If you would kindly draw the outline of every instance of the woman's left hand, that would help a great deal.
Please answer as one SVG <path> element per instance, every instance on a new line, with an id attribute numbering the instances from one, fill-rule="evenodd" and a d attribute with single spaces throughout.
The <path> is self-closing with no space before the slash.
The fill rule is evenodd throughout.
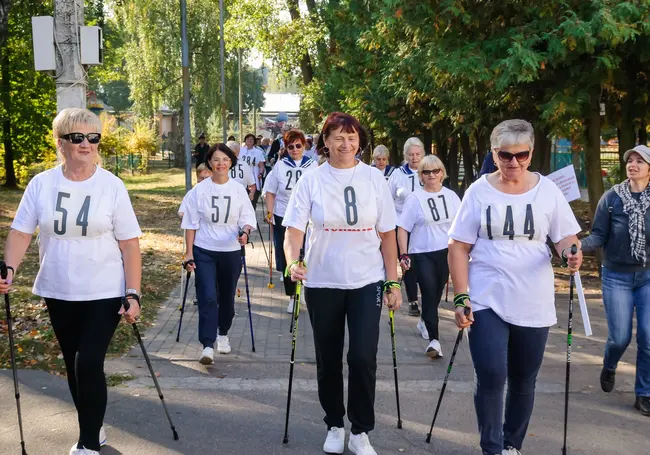
<path id="1" fill-rule="evenodd" d="M 136 322 L 140 315 L 140 306 L 137 300 L 131 298 L 127 298 L 129 305 L 129 310 L 125 312 L 124 306 L 122 306 L 119 312 L 120 315 L 124 315 L 124 319 L 127 323 L 132 324 Z"/>
<path id="2" fill-rule="evenodd" d="M 245 246 L 248 242 L 248 234 L 245 232 L 243 232 L 237 239 L 240 244 L 240 245 Z"/>
<path id="3" fill-rule="evenodd" d="M 389 310 L 396 311 L 401 307 L 402 301 L 402 297 L 401 290 L 397 288 L 390 288 L 388 291 L 384 292 L 383 299 L 383 304 L 389 308 Z"/>
<path id="4" fill-rule="evenodd" d="M 583 259 L 583 255 L 582 250 L 578 248 L 577 252 L 575 255 L 571 253 L 571 248 L 566 248 L 565 253 L 567 260 L 567 264 L 569 269 L 572 274 L 578 271 L 582 264 Z"/>

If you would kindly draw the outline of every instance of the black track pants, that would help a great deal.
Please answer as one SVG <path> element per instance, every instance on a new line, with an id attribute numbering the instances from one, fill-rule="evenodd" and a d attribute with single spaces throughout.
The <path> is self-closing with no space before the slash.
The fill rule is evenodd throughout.
<path id="1" fill-rule="evenodd" d="M 438 308 L 449 274 L 447 258 L 448 249 L 431 252 L 411 254 L 410 258 L 415 267 L 417 278 L 422 296 L 422 308 L 421 317 L 424 322 L 428 332 L 430 341 L 434 339 L 439 340 L 439 332 L 438 327 L 439 321 L 438 312 Z"/>

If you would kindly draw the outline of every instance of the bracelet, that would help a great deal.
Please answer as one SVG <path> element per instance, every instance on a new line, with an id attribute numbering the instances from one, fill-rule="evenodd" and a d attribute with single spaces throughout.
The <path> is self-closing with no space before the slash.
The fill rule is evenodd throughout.
<path id="1" fill-rule="evenodd" d="M 467 307 L 466 301 L 470 300 L 469 294 L 467 293 L 460 293 L 455 295 L 454 300 L 454 307 L 463 307 L 463 308 Z"/>
<path id="2" fill-rule="evenodd" d="M 398 282 L 393 280 L 389 280 L 384 282 L 383 287 L 383 292 L 389 291 L 389 290 L 394 288 L 397 289 L 401 289 L 401 284 Z"/>

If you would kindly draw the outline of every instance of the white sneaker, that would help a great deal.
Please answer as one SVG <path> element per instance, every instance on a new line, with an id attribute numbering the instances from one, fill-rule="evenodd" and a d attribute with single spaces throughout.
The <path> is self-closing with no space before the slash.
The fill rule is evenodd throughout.
<path id="1" fill-rule="evenodd" d="M 343 454 L 345 447 L 345 428 L 332 427 L 328 432 L 325 442 L 323 446 L 323 452 L 330 454 Z"/>
<path id="2" fill-rule="evenodd" d="M 377 453 L 370 444 L 367 434 L 364 432 L 357 435 L 351 434 L 349 440 L 348 447 L 354 454 L 359 455 L 377 455 Z"/>
<path id="3" fill-rule="evenodd" d="M 423 321 L 421 318 L 417 324 L 417 328 L 420 332 L 421 335 L 423 339 L 428 340 L 429 340 L 429 335 L 426 326 Z"/>
<path id="4" fill-rule="evenodd" d="M 199 362 L 204 365 L 209 365 L 213 364 L 214 353 L 214 349 L 209 347 L 205 347 L 203 350 L 201 355 L 199 359 Z"/>
<path id="5" fill-rule="evenodd" d="M 229 341 L 229 339 L 227 335 L 218 335 L 217 338 L 217 352 L 221 354 L 227 354 L 231 352 L 231 347 Z"/>
<path id="6" fill-rule="evenodd" d="M 99 439 L 100 447 L 102 446 L 106 446 L 107 444 L 107 439 L 106 432 L 104 428 L 104 426 L 103 425 L 100 429 L 99 434 Z"/>
<path id="7" fill-rule="evenodd" d="M 291 297 L 289 303 L 287 307 L 287 313 L 292 314 L 294 310 L 294 297 Z"/>
<path id="8" fill-rule="evenodd" d="M 100 455 L 100 453 L 101 452 L 83 448 L 81 449 L 77 449 L 77 444 L 75 443 L 72 447 L 69 453 L 69 455 Z"/>
<path id="9" fill-rule="evenodd" d="M 521 455 L 521 452 L 514 448 L 515 447 L 510 447 L 507 449 L 503 449 L 501 455 Z"/>
<path id="10" fill-rule="evenodd" d="M 425 353 L 428 357 L 433 359 L 436 358 L 443 357 L 441 346 L 438 340 L 435 339 L 430 342 L 425 351 Z"/>

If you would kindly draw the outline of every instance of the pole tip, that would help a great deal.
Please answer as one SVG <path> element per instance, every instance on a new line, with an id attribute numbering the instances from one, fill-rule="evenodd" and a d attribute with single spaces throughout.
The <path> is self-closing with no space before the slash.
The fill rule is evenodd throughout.
<path id="1" fill-rule="evenodd" d="M 402 429 L 402 422 L 403 421 L 399 420 L 397 426 L 398 429 Z"/>
<path id="2" fill-rule="evenodd" d="M 275 286 L 273 283 L 269 283 L 267 286 L 269 289 L 273 289 Z"/>
<path id="3" fill-rule="evenodd" d="M 431 433 L 429 433 L 428 435 L 427 433 L 426 442 L 426 443 L 430 443 L 431 437 Z"/>
<path id="4" fill-rule="evenodd" d="M 288 444 L 288 438 L 286 435 L 283 440 L 283 444 Z"/>
<path id="5" fill-rule="evenodd" d="M 175 440 L 179 440 L 179 437 L 177 432 L 175 428 L 172 428 L 173 434 L 174 441 Z"/>

